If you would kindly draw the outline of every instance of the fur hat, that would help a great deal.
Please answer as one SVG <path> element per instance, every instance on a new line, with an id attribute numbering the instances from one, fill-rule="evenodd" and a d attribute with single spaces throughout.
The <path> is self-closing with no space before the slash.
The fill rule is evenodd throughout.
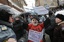
<path id="1" fill-rule="evenodd" d="M 58 18 L 63 21 L 64 21 L 64 15 L 60 14 L 58 14 L 57 13 L 56 18 Z"/>

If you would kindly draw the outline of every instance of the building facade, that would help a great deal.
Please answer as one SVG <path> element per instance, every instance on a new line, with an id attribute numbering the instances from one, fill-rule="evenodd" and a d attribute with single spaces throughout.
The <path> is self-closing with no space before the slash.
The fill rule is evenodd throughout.
<path id="1" fill-rule="evenodd" d="M 47 6 L 47 5 L 51 7 L 54 6 L 58 6 L 57 0 L 36 0 L 35 3 L 36 6 Z"/>
<path id="2" fill-rule="evenodd" d="M 23 5 L 27 5 L 24 0 L 0 0 L 0 3 L 11 6 L 12 7 L 18 10 L 23 12 L 24 10 L 23 11 Z M 21 7 L 22 9 L 20 9 Z M 19 7 L 19 8 L 18 9 L 18 7 Z"/>

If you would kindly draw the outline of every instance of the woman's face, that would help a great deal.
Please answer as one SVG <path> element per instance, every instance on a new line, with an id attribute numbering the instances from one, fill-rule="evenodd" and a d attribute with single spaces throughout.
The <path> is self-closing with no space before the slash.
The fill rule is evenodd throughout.
<path id="1" fill-rule="evenodd" d="M 36 19 L 32 19 L 32 23 L 35 27 L 36 26 L 38 25 L 38 21 Z"/>
<path id="2" fill-rule="evenodd" d="M 58 18 L 56 18 L 55 21 L 57 23 L 61 23 L 59 22 L 63 21 Z"/>
<path id="3" fill-rule="evenodd" d="M 9 22 L 12 23 L 14 22 L 14 20 L 12 16 L 9 17 Z"/>

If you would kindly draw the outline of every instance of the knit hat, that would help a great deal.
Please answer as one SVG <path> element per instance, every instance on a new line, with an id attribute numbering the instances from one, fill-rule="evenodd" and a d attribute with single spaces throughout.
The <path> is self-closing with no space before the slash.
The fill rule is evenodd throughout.
<path id="1" fill-rule="evenodd" d="M 56 18 L 58 18 L 63 21 L 64 21 L 64 15 L 60 14 L 58 14 L 57 13 Z"/>

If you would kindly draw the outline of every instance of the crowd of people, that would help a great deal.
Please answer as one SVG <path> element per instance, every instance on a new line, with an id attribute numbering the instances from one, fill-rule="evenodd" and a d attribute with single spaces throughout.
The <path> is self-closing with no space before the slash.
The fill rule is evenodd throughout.
<path id="1" fill-rule="evenodd" d="M 41 15 L 24 15 L 26 14 L 22 15 L 20 16 L 22 17 L 19 16 L 15 18 L 13 16 L 13 14 L 12 14 L 7 11 L 3 9 L 1 9 L 0 12 L 0 42 L 46 42 L 45 37 L 45 33 L 49 35 L 50 37 L 51 42 L 64 42 L 64 15 L 63 14 L 59 14 L 59 13 L 56 15 L 53 14 L 49 12 L 49 17 L 48 17 Z M 28 12 L 28 14 L 29 14 L 29 13 Z"/>

